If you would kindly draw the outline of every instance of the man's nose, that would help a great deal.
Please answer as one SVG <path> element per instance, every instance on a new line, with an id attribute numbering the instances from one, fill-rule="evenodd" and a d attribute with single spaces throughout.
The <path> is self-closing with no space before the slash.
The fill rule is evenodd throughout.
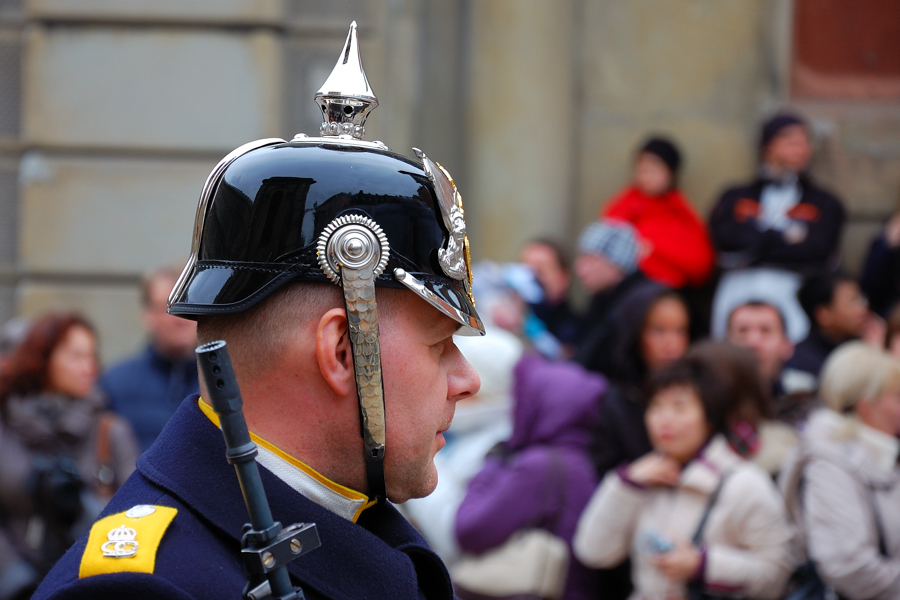
<path id="1" fill-rule="evenodd" d="M 456 354 L 453 366 L 448 376 L 448 396 L 455 401 L 461 400 L 475 395 L 480 388 L 481 384 L 480 378 L 473 366 L 469 363 L 458 349 L 455 349 Z"/>

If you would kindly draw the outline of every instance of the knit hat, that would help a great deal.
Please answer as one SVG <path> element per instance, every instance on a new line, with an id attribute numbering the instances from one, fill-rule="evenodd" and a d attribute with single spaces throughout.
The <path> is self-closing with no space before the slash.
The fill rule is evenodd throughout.
<path id="1" fill-rule="evenodd" d="M 762 124 L 760 135 L 760 142 L 759 149 L 762 152 L 782 130 L 790 126 L 796 125 L 807 126 L 806 122 L 800 117 L 791 113 L 780 113 L 771 117 Z"/>
<path id="2" fill-rule="evenodd" d="M 662 160 L 668 167 L 673 176 L 677 174 L 681 161 L 681 156 L 679 151 L 675 145 L 668 139 L 660 137 L 654 137 L 650 139 L 640 148 L 639 153 L 649 152 L 653 154 Z"/>
<path id="3" fill-rule="evenodd" d="M 618 267 L 627 275 L 637 270 L 639 249 L 637 235 L 633 227 L 627 222 L 606 219 L 592 223 L 585 228 L 579 239 L 579 251 L 586 254 L 601 255 Z"/>

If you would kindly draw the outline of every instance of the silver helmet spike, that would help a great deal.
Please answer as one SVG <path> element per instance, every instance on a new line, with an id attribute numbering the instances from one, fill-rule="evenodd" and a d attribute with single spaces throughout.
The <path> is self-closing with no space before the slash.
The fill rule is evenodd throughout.
<path id="1" fill-rule="evenodd" d="M 323 112 L 323 121 L 320 127 L 320 135 L 324 137 L 335 137 L 363 139 L 365 132 L 365 122 L 370 111 L 378 106 L 378 101 L 370 87 L 361 62 L 356 21 L 352 21 L 344 47 L 333 70 L 325 82 L 317 92 L 314 99 Z"/>

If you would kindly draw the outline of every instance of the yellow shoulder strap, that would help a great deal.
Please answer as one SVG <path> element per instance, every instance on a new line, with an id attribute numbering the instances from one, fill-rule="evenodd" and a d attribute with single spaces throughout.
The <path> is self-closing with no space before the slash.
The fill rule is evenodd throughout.
<path id="1" fill-rule="evenodd" d="M 166 531 L 177 513 L 177 509 L 164 506 L 138 505 L 127 511 L 108 516 L 94 523 L 90 531 L 87 543 L 79 568 L 79 579 L 101 574 L 125 572 L 154 573 L 156 552 Z"/>

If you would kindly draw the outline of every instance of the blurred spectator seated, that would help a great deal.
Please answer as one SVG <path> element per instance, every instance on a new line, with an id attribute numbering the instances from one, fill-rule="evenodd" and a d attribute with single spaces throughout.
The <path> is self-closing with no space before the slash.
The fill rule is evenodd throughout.
<path id="1" fill-rule="evenodd" d="M 584 318 L 585 334 L 576 352 L 574 360 L 591 371 L 602 372 L 601 360 L 610 340 L 614 326 L 611 316 L 613 310 L 630 290 L 647 280 L 638 268 L 639 250 L 636 231 L 630 224 L 620 221 L 604 220 L 592 223 L 585 228 L 579 239 L 579 252 L 575 265 L 576 274 L 582 287 L 590 296 L 589 305 Z"/>
<path id="2" fill-rule="evenodd" d="M 513 432 L 509 440 L 498 445 L 487 458 L 483 468 L 471 481 L 457 514 L 455 530 L 460 547 L 467 553 L 480 554 L 499 546 L 519 530 L 536 527 L 546 529 L 571 544 L 577 522 L 598 481 L 587 452 L 607 382 L 600 376 L 590 373 L 573 363 L 551 362 L 531 353 L 523 358 L 514 370 Z M 593 574 L 575 559 L 570 561 L 563 600 L 592 599 L 598 597 Z"/>
<path id="3" fill-rule="evenodd" d="M 741 457 L 728 443 L 729 426 L 745 399 L 735 394 L 734 379 L 722 371 L 721 362 L 708 360 L 703 354 L 689 354 L 651 374 L 645 420 L 653 451 L 606 474 L 581 517 L 574 541 L 575 554 L 588 566 L 609 568 L 631 557 L 634 598 L 653 599 L 721 597 L 780 598 L 794 565 L 791 553 L 792 532 L 780 495 L 767 474 Z"/>
<path id="4" fill-rule="evenodd" d="M 780 314 L 773 306 L 760 302 L 751 302 L 736 308 L 729 321 L 728 343 L 707 342 L 697 346 L 697 352 L 708 345 L 715 354 L 707 358 L 713 362 L 722 362 L 722 371 L 732 373 L 734 395 L 741 402 L 729 427 L 729 439 L 734 450 L 775 477 L 786 459 L 799 442 L 798 428 L 802 428 L 807 413 L 817 406 L 813 393 L 815 380 L 807 374 L 790 373 L 782 367 L 794 350 L 784 331 Z M 790 394 L 785 389 L 794 389 Z"/>
<path id="5" fill-rule="evenodd" d="M 807 281 L 798 292 L 798 299 L 812 324 L 808 336 L 797 345 L 794 355 L 788 363 L 789 368 L 808 373 L 818 378 L 819 373 L 829 354 L 839 345 L 846 341 L 862 337 L 866 332 L 870 320 L 867 302 L 854 278 L 841 272 L 813 278 Z"/>
<path id="6" fill-rule="evenodd" d="M 457 509 L 462 501 L 470 479 L 481 470 L 489 450 L 499 442 L 509 439 L 512 429 L 512 402 L 513 370 L 522 355 L 523 345 L 513 334 L 497 327 L 488 325 L 484 338 L 457 336 L 454 341 L 462 353 L 475 369 L 481 380 L 481 388 L 476 395 L 457 403 L 452 425 L 444 434 L 446 445 L 434 458 L 439 480 L 435 491 L 427 497 L 410 500 L 398 507 L 426 538 L 431 547 L 450 568 L 461 554 L 454 531 Z"/>
<path id="7" fill-rule="evenodd" d="M 106 410 L 105 400 L 95 387 L 97 372 L 97 349 L 95 331 L 84 318 L 75 314 L 50 314 L 37 319 L 29 328 L 25 337 L 7 358 L 0 379 L 0 546 L 0 586 L 7 597 L 27 597 L 39 580 L 98 516 L 111 496 L 133 471 L 138 453 L 137 443 L 127 422 Z"/>
<path id="8" fill-rule="evenodd" d="M 689 343 L 689 315 L 687 305 L 676 292 L 657 283 L 644 280 L 636 285 L 623 296 L 611 315 L 612 326 L 608 337 L 603 342 L 597 362 L 608 375 L 611 385 L 601 406 L 601 415 L 594 433 L 591 455 L 598 477 L 602 478 L 607 472 L 621 464 L 639 458 L 651 450 L 644 420 L 645 401 L 644 392 L 648 377 L 654 371 L 677 359 L 687 350 Z M 629 565 L 625 564 L 611 569 L 605 569 L 599 573 L 602 596 L 605 600 L 624 600 L 631 592 Z"/>
<path id="9" fill-rule="evenodd" d="M 714 366 L 717 372 L 727 379 L 732 408 L 727 418 L 726 438 L 731 448 L 741 456 L 757 465 L 774 477 L 778 474 L 783 463 L 799 442 L 799 438 L 793 426 L 775 418 L 772 399 L 760 370 L 760 363 L 754 350 L 727 342 L 704 341 L 693 346 L 686 356 L 697 358 Z"/>
<path id="10" fill-rule="evenodd" d="M 888 353 L 900 359 L 900 306 L 896 306 L 891 312 L 888 318 L 886 325 L 885 341 L 884 346 Z"/>
<path id="11" fill-rule="evenodd" d="M 710 276 L 715 260 L 715 254 L 705 225 L 678 187 L 678 179 L 681 156 L 677 148 L 669 139 L 654 137 L 645 142 L 637 152 L 632 182 L 611 199 L 601 213 L 601 218 L 630 222 L 637 231 L 642 249 L 639 267 L 648 278 L 674 288 L 701 287 Z"/>
<path id="12" fill-rule="evenodd" d="M 167 299 L 178 278 L 180 270 L 165 268 L 149 273 L 142 282 L 142 323 L 149 339 L 144 349 L 137 355 L 110 367 L 99 382 L 109 399 L 111 409 L 128 420 L 136 433 L 143 452 L 151 445 L 183 399 L 199 390 L 197 367 L 194 354 L 196 344 L 196 322 L 166 314 Z"/>
<path id="13" fill-rule="evenodd" d="M 900 598 L 900 469 L 898 462 L 900 448 L 900 362 L 882 350 L 854 340 L 840 346 L 829 357 L 822 369 L 820 395 L 825 407 L 813 413 L 804 432 L 801 449 L 783 471 L 780 481 L 787 505 L 801 532 L 806 554 L 829 592 L 824 597 L 883 599 Z"/>
<path id="14" fill-rule="evenodd" d="M 544 293 L 541 301 L 528 304 L 532 313 L 545 324 L 547 330 L 559 340 L 566 348 L 566 354 L 571 356 L 582 335 L 583 331 L 581 319 L 573 312 L 569 302 L 569 289 L 571 281 L 570 265 L 564 251 L 560 245 L 548 239 L 539 239 L 526 244 L 520 252 L 519 261 L 531 268 Z"/>
<path id="15" fill-rule="evenodd" d="M 778 308 L 763 301 L 749 301 L 733 309 L 729 317 L 727 331 L 727 340 L 734 345 L 752 350 L 756 358 L 759 373 L 773 401 L 773 418 L 797 428 L 801 428 L 811 410 L 819 405 L 815 401 L 816 379 L 811 374 L 785 367 L 794 354 L 795 348 L 788 336 L 784 320 Z"/>
<path id="16" fill-rule="evenodd" d="M 535 350 L 547 358 L 555 360 L 565 358 L 566 348 L 548 329 L 542 320 L 537 317 L 531 309 L 531 305 L 542 303 L 543 291 L 531 268 L 521 263 L 497 263 L 490 261 L 482 261 L 473 266 L 473 291 L 486 327 L 495 327 L 508 331 L 518 338 L 529 348 Z"/>
<path id="17" fill-rule="evenodd" d="M 893 308 L 897 306 L 900 299 L 900 212 L 892 216 L 880 234 L 871 242 L 865 262 L 860 284 L 870 303 L 871 309 L 882 317 L 887 318 Z"/>
<path id="18" fill-rule="evenodd" d="M 26 317 L 15 317 L 5 322 L 0 330 L 0 370 L 2 370 L 5 361 L 13 352 L 22 340 L 26 337 L 31 322 Z"/>
<path id="19" fill-rule="evenodd" d="M 592 451 L 597 471 L 600 476 L 622 463 L 639 457 L 649 451 L 650 446 L 644 423 L 644 388 L 651 373 L 681 357 L 689 346 L 689 317 L 686 305 L 677 292 L 653 282 L 643 282 L 623 297 L 622 302 L 614 314 L 616 326 L 603 362 L 608 366 L 605 370 L 611 385 L 604 401 Z"/>
<path id="20" fill-rule="evenodd" d="M 838 265 L 840 237 L 846 214 L 841 201 L 830 193 L 816 186 L 805 172 L 812 154 L 807 125 L 799 116 L 779 113 L 766 121 L 761 130 L 759 149 L 761 163 L 758 177 L 748 184 L 728 189 L 714 206 L 710 219 L 710 231 L 720 267 L 723 271 L 713 304 L 712 329 L 714 337 L 722 339 L 733 295 L 743 293 L 752 288 L 781 294 L 780 305 L 792 339 L 797 340 L 804 338 L 810 324 L 794 298 L 804 278 L 832 271 Z"/>

